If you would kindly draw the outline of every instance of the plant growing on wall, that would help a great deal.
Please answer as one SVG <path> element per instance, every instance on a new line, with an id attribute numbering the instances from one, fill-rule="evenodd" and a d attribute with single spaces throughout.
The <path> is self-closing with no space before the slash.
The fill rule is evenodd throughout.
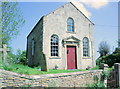
<path id="1" fill-rule="evenodd" d="M 106 87 L 104 86 L 106 86 L 104 81 L 107 80 L 107 79 L 109 75 L 109 71 L 102 71 L 101 78 L 101 80 L 96 74 L 93 78 L 94 81 L 96 81 L 92 84 L 86 84 L 88 88 L 89 86 L 91 88 L 92 86 L 92 89 L 98 89 L 99 88 L 106 89 Z"/>

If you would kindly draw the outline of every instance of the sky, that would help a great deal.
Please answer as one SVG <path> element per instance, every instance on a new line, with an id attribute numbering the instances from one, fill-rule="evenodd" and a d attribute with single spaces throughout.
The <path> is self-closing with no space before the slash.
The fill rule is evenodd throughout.
<path id="1" fill-rule="evenodd" d="M 119 22 L 118 20 L 118 30 L 119 28 L 118 33 L 118 38 L 120 42 L 120 3 L 119 1 L 118 10 L 119 10 L 118 13 L 119 17 L 118 15 Z M 119 46 L 120 48 L 120 44 L 119 42 Z"/>
<path id="2" fill-rule="evenodd" d="M 112 53 L 114 50 L 116 46 L 117 48 L 118 32 L 118 4 L 117 2 L 113 2 L 101 3 L 102 2 L 96 3 L 90 3 L 82 2 L 81 5 L 80 9 L 84 12 L 86 16 L 95 24 L 94 27 L 94 38 L 96 58 L 99 56 L 98 51 L 97 53 L 99 44 L 102 41 L 108 41 L 106 42 L 110 45 L 111 51 Z M 26 50 L 27 40 L 27 36 L 40 19 L 42 16 L 47 14 L 63 5 L 68 2 L 19 2 L 18 8 L 19 7 L 20 9 L 22 14 L 21 14 L 25 20 L 26 21 L 23 27 L 21 27 L 19 35 L 15 38 L 13 39 L 11 43 L 10 42 L 12 49 L 13 47 L 13 51 L 15 54 L 17 49 Z M 86 10 L 87 13 L 85 13 Z"/>

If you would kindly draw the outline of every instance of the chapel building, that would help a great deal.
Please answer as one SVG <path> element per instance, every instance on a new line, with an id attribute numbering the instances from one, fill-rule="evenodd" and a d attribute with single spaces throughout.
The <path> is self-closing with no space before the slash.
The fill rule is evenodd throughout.
<path id="1" fill-rule="evenodd" d="M 52 69 L 56 68 L 61 69 L 85 69 L 89 67 L 93 67 L 95 66 L 94 51 L 94 36 L 93 38 L 94 31 L 93 27 L 94 25 L 81 11 L 74 3 L 70 2 L 67 3 L 54 11 L 42 17 L 27 37 L 27 51 L 28 65 L 31 66 L 41 66 L 42 69 L 45 69 L 42 67 L 47 67 L 48 69 Z"/>

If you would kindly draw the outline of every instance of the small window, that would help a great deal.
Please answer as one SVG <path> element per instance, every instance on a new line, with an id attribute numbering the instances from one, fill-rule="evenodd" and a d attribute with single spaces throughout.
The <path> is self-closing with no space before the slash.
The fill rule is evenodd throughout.
<path id="1" fill-rule="evenodd" d="M 51 38 L 51 56 L 58 56 L 58 48 L 59 50 L 58 45 L 59 41 L 58 43 L 59 40 L 57 35 L 52 35 Z"/>
<path id="2" fill-rule="evenodd" d="M 87 37 L 84 37 L 83 40 L 83 56 L 88 57 L 89 55 L 89 41 Z"/>
<path id="3" fill-rule="evenodd" d="M 34 39 L 32 39 L 32 57 L 34 54 L 34 50 L 35 44 Z"/>
<path id="4" fill-rule="evenodd" d="M 70 32 L 74 32 L 74 20 L 72 18 L 68 18 L 67 23 L 67 31 Z"/>

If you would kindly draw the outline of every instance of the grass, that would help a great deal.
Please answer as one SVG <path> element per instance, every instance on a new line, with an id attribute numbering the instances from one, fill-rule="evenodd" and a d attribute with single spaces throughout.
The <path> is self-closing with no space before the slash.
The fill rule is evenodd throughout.
<path id="1" fill-rule="evenodd" d="M 96 67 L 90 68 L 90 70 L 98 70 L 99 68 L 99 66 L 97 64 Z"/>
<path id="2" fill-rule="evenodd" d="M 85 69 L 77 70 L 66 70 L 60 69 L 54 70 L 56 69 L 51 69 L 48 71 L 47 72 L 43 71 L 39 71 L 37 70 L 41 67 L 37 67 L 33 68 L 19 64 L 11 64 L 13 65 L 5 66 L 0 66 L 0 69 L 4 69 L 10 71 L 22 74 L 32 75 L 45 74 L 50 74 L 61 73 L 74 72 L 83 71 L 87 71 Z M 89 70 L 94 70 L 98 68 L 96 67 Z"/>

